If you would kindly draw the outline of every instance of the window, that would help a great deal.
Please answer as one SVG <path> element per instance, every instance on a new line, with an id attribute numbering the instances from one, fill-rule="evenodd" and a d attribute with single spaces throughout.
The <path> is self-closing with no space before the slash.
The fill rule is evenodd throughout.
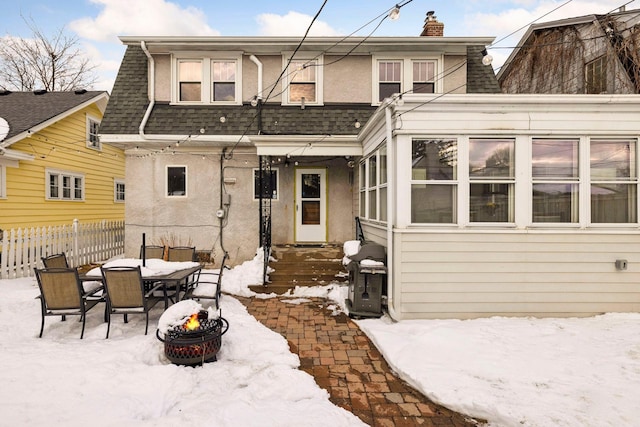
<path id="1" fill-rule="evenodd" d="M 114 182 L 114 201 L 117 202 L 124 202 L 125 200 L 125 184 L 124 180 L 119 179 L 115 179 Z"/>
<path id="2" fill-rule="evenodd" d="M 86 131 L 87 147 L 90 148 L 100 150 L 102 149 L 98 133 L 99 129 L 100 121 L 94 117 L 87 115 L 86 120 Z"/>
<path id="3" fill-rule="evenodd" d="M 457 174 L 457 139 L 420 139 L 412 141 L 411 200 L 411 222 L 416 223 L 433 223 L 452 224 L 456 222 L 457 210 L 456 204 L 458 179 Z"/>
<path id="4" fill-rule="evenodd" d="M 310 104 L 319 105 L 323 103 L 322 80 L 323 73 L 322 66 L 323 57 L 321 55 L 312 59 L 298 59 L 292 60 L 289 64 L 286 72 L 282 81 L 284 94 L 283 97 L 283 104 L 290 104 L 297 105 Z M 283 57 L 285 67 L 288 62 L 288 58 Z"/>
<path id="5" fill-rule="evenodd" d="M 179 58 L 173 58 L 172 63 L 174 79 L 172 97 L 172 102 L 177 103 L 202 104 L 215 104 L 238 105 L 242 104 L 241 95 L 241 79 L 237 78 L 242 75 L 241 63 L 242 54 L 238 52 L 224 52 L 223 56 L 217 53 L 211 53 L 198 57 L 189 57 L 189 55 Z"/>
<path id="6" fill-rule="evenodd" d="M 585 93 L 590 94 L 599 94 L 607 92 L 606 77 L 606 56 L 602 56 L 592 61 L 587 63 L 585 67 Z"/>
<path id="7" fill-rule="evenodd" d="M 469 139 L 469 178 L 470 182 L 469 217 L 471 222 L 514 222 L 515 160 L 515 139 Z"/>
<path id="8" fill-rule="evenodd" d="M 532 222 L 537 223 L 579 223 L 579 139 L 533 139 L 532 144 Z"/>
<path id="9" fill-rule="evenodd" d="M 436 93 L 436 75 L 438 71 L 438 61 L 434 59 L 388 58 L 381 58 L 375 61 L 374 73 L 373 77 L 374 81 L 373 90 L 373 103 L 377 104 L 386 98 L 391 98 L 394 94 L 411 93 Z"/>
<path id="10" fill-rule="evenodd" d="M 84 175 L 76 173 L 52 170 L 47 170 L 47 187 L 46 196 L 47 200 L 84 200 Z"/>
<path id="11" fill-rule="evenodd" d="M 398 61 L 379 61 L 378 65 L 379 69 L 378 77 L 379 87 L 379 96 L 378 101 L 381 101 L 386 98 L 390 97 L 394 94 L 402 93 L 402 62 Z"/>
<path id="12" fill-rule="evenodd" d="M 383 145 L 370 156 L 363 161 L 360 165 L 360 210 L 362 217 L 372 220 L 387 221 L 387 168 L 386 145 Z"/>
<path id="13" fill-rule="evenodd" d="M 187 170 L 186 166 L 167 166 L 167 197 L 187 197 Z"/>
<path id="14" fill-rule="evenodd" d="M 261 193 L 263 198 L 278 199 L 278 170 L 276 169 L 262 170 L 262 184 L 260 181 L 260 169 L 254 169 L 254 200 L 258 200 Z"/>
<path id="15" fill-rule="evenodd" d="M 194 102 L 201 101 L 202 97 L 202 61 L 198 60 L 180 60 L 178 63 L 178 71 L 179 101 L 189 101 Z"/>
<path id="16" fill-rule="evenodd" d="M 637 199 L 636 140 L 604 140 L 592 139 L 590 143 L 590 170 L 591 182 L 590 186 L 591 200 L 591 223 L 634 223 L 638 221 L 637 212 Z"/>
<path id="17" fill-rule="evenodd" d="M 229 101 L 235 101 L 235 95 L 236 63 L 233 61 L 221 61 L 213 60 L 211 64 L 212 74 L 212 102 Z"/>
<path id="18" fill-rule="evenodd" d="M 435 93 L 435 61 L 413 61 L 413 85 L 412 87 L 413 93 Z"/>

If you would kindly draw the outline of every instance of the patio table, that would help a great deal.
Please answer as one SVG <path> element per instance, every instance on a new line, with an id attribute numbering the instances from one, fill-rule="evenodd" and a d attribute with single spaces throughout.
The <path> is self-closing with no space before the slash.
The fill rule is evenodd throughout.
<path id="1" fill-rule="evenodd" d="M 146 266 L 142 267 L 142 259 L 121 259 L 105 263 L 103 267 L 141 266 L 141 270 L 142 278 L 145 283 L 163 283 L 167 291 L 172 287 L 175 291 L 176 299 L 180 301 L 180 288 L 183 282 L 187 286 L 195 284 L 189 282 L 189 278 L 194 275 L 198 275 L 204 265 L 196 262 L 171 262 L 155 259 L 146 259 Z M 103 279 L 100 267 L 97 267 L 80 276 L 80 281 L 102 281 Z"/>

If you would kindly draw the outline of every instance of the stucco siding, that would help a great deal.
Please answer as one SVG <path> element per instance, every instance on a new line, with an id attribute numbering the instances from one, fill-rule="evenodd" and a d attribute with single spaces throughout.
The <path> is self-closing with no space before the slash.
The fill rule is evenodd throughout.
<path id="1" fill-rule="evenodd" d="M 637 274 L 640 269 L 640 233 L 636 231 L 622 232 L 533 232 L 529 231 L 489 232 L 415 232 L 397 234 L 394 285 L 396 302 L 403 319 L 418 318 L 467 318 L 493 316 L 588 316 L 605 312 L 640 311 L 640 284 L 637 280 Z M 617 259 L 628 260 L 628 270 L 616 270 L 615 263 Z"/>
<path id="2" fill-rule="evenodd" d="M 371 80 L 372 76 L 371 72 L 372 62 L 371 56 L 353 56 L 345 58 L 338 56 L 327 56 L 324 57 L 324 102 L 329 103 L 372 103 L 372 98 L 371 89 L 372 85 Z"/>

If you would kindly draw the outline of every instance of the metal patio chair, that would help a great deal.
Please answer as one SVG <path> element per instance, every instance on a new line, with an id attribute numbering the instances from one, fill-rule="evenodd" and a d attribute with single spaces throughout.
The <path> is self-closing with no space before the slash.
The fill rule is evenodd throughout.
<path id="1" fill-rule="evenodd" d="M 178 262 L 193 261 L 195 260 L 195 247 L 181 246 L 177 247 L 168 247 L 168 261 L 174 261 Z"/>
<path id="2" fill-rule="evenodd" d="M 64 252 L 63 253 L 55 254 L 45 257 L 41 258 L 44 268 L 69 268 L 68 261 Z"/>
<path id="3" fill-rule="evenodd" d="M 228 253 L 225 252 L 218 273 L 212 272 L 201 272 L 197 283 L 189 290 L 184 295 L 183 299 L 206 300 L 215 300 L 215 306 L 217 310 L 220 306 L 221 288 L 222 277 L 225 269 L 228 269 L 226 262 L 228 258 Z M 214 290 L 213 294 L 202 292 L 197 288 L 201 285 L 214 285 Z"/>
<path id="4" fill-rule="evenodd" d="M 168 302 L 166 288 L 163 283 L 157 283 L 145 292 L 144 282 L 142 278 L 140 266 L 134 267 L 121 267 L 101 268 L 105 288 L 107 307 L 107 317 L 108 325 L 106 337 L 109 338 L 111 314 L 123 314 L 125 323 L 128 323 L 128 314 L 144 314 L 146 318 L 145 336 L 148 332 L 149 312 L 159 301 L 164 301 L 165 309 L 168 307 Z M 153 294 L 158 290 L 162 290 L 162 296 L 157 296 Z"/>
<path id="5" fill-rule="evenodd" d="M 41 302 L 42 322 L 39 337 L 42 337 L 44 326 L 46 316 L 61 316 L 63 321 L 66 320 L 66 315 L 79 315 L 82 322 L 82 330 L 80 338 L 82 339 L 84 334 L 86 319 L 86 313 L 99 303 L 105 301 L 104 297 L 100 295 L 96 295 L 97 292 L 102 291 L 102 285 L 87 292 L 84 291 L 76 269 L 70 268 L 46 268 L 44 269 L 35 269 L 36 277 L 41 294 L 37 297 Z"/>
<path id="6" fill-rule="evenodd" d="M 149 246 L 141 246 L 140 255 L 141 260 L 143 257 L 143 251 L 144 249 L 144 259 L 164 259 L 165 246 L 151 245 Z"/>

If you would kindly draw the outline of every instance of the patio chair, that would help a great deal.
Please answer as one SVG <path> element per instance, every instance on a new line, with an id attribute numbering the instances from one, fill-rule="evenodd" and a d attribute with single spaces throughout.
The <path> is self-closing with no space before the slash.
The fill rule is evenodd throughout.
<path id="1" fill-rule="evenodd" d="M 107 320 L 108 324 L 106 337 L 108 340 L 110 329 L 111 314 L 123 314 L 125 323 L 128 323 L 128 314 L 145 314 L 146 319 L 145 336 L 148 332 L 149 312 L 159 301 L 164 301 L 165 309 L 168 307 L 168 300 L 165 285 L 162 283 L 157 283 L 145 292 L 144 284 L 141 273 L 140 267 L 119 267 L 101 268 L 105 288 L 107 307 Z M 158 290 L 162 290 L 162 296 L 157 296 L 153 294 Z"/>
<path id="2" fill-rule="evenodd" d="M 168 261 L 174 261 L 178 262 L 193 261 L 195 260 L 195 247 L 180 246 L 178 247 L 168 247 Z"/>
<path id="3" fill-rule="evenodd" d="M 164 254 L 165 250 L 164 246 L 150 245 L 152 246 L 141 246 L 140 255 L 141 260 L 143 257 L 143 250 L 144 248 L 144 259 L 164 259 Z"/>
<path id="4" fill-rule="evenodd" d="M 197 283 L 189 290 L 184 295 L 183 299 L 189 299 L 200 300 L 204 299 L 215 300 L 215 306 L 217 310 L 220 307 L 219 300 L 221 296 L 221 283 L 224 270 L 229 268 L 225 264 L 229 254 L 225 252 L 221 264 L 220 268 L 218 273 L 212 272 L 201 272 Z M 213 293 L 208 293 L 200 289 L 207 287 L 207 285 L 213 285 L 214 291 Z"/>
<path id="5" fill-rule="evenodd" d="M 103 289 L 102 286 L 98 287 L 87 292 L 84 291 L 76 269 L 70 268 L 46 268 L 44 269 L 35 269 L 36 277 L 41 294 L 36 298 L 39 298 L 41 303 L 42 320 L 39 337 L 42 337 L 44 326 L 46 316 L 62 316 L 62 321 L 66 320 L 66 315 L 79 315 L 82 322 L 82 329 L 80 338 L 82 339 L 85 330 L 86 314 L 88 311 L 99 303 L 105 301 L 104 297 L 96 294 Z M 105 311 L 105 321 L 106 319 L 106 309 Z"/>
<path id="6" fill-rule="evenodd" d="M 65 253 L 56 254 L 41 258 L 44 268 L 69 268 L 69 266 Z"/>

